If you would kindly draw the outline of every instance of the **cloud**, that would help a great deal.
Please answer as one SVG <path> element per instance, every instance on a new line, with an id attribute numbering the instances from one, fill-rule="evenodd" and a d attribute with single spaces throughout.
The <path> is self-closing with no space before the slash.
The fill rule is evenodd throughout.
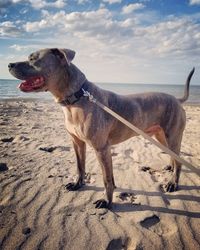
<path id="1" fill-rule="evenodd" d="M 103 2 L 111 4 L 117 3 L 121 3 L 123 1 L 121 0 L 103 0 Z"/>
<path id="2" fill-rule="evenodd" d="M 23 26 L 26 32 L 32 32 L 41 31 L 42 29 L 46 29 L 50 27 L 52 27 L 51 22 L 49 22 L 46 20 L 42 19 L 41 21 L 32 22 L 28 22 Z"/>
<path id="3" fill-rule="evenodd" d="M 39 49 L 39 45 L 34 44 L 36 45 L 23 45 L 23 46 L 18 44 L 14 44 L 8 47 L 13 50 L 21 53 L 22 52 L 30 51 L 30 50 L 32 51 L 38 49 Z"/>
<path id="4" fill-rule="evenodd" d="M 77 3 L 80 4 L 84 4 L 90 2 L 90 0 L 77 0 Z"/>
<path id="5" fill-rule="evenodd" d="M 68 13 L 62 10 L 53 13 L 46 10 L 41 11 L 42 15 L 41 18 L 34 22 L 20 23 L 4 22 L 0 27 L 0 34 L 13 37 L 14 31 L 18 34 L 20 33 L 29 38 L 27 42 L 20 43 L 15 42 L 10 48 L 15 55 L 26 54 L 43 47 L 63 47 L 70 48 L 78 52 L 75 60 L 75 64 L 88 74 L 90 79 L 97 79 L 98 74 L 103 81 L 131 82 L 134 73 L 134 79 L 142 79 L 143 74 L 142 70 L 148 69 L 153 75 L 157 74 L 156 69 L 161 67 L 161 63 L 165 64 L 165 69 L 161 68 L 160 72 L 165 71 L 167 67 L 171 67 L 172 71 L 174 66 L 180 63 L 181 67 L 195 61 L 194 66 L 199 62 L 200 46 L 200 27 L 198 23 L 199 18 L 191 16 L 180 16 L 178 17 L 170 16 L 160 19 L 158 14 L 157 18 L 154 13 L 147 11 L 146 9 L 142 12 L 135 12 L 134 15 L 126 15 L 115 12 L 105 8 L 101 8 L 93 11 L 75 12 Z M 147 18 L 155 21 L 152 22 L 143 21 Z M 34 44 L 35 46 L 31 46 L 28 44 Z"/>
<path id="6" fill-rule="evenodd" d="M 168 56 L 171 57 L 177 57 L 181 58 L 191 56 L 195 56 L 195 53 L 200 53 L 200 39 L 197 37 L 200 37 L 200 29 L 199 25 L 194 23 L 186 18 L 175 18 L 172 20 L 158 23 L 151 26 L 147 28 L 141 29 L 141 34 L 143 34 L 143 38 L 146 42 L 145 48 L 146 54 L 162 57 Z"/>
<path id="7" fill-rule="evenodd" d="M 189 4 L 192 5 L 200 5 L 200 0 L 190 0 Z"/>
<path id="8" fill-rule="evenodd" d="M 27 3 L 31 4 L 31 5 L 34 9 L 49 8 L 47 7 L 56 8 L 62 8 L 66 5 L 66 1 L 64 0 L 57 0 L 52 2 L 52 1 L 50 2 L 46 0 L 1 0 L 0 3 L 0 10 L 1 12 L 7 10 L 5 9 L 11 5 L 21 3 Z"/>
<path id="9" fill-rule="evenodd" d="M 119 0 L 102 0 L 98 2 L 100 8 L 91 11 L 91 8 L 97 8 L 97 5 L 90 6 L 86 6 L 85 11 L 80 11 L 70 12 L 70 9 L 83 9 L 84 6 L 77 6 L 77 3 L 82 4 L 88 2 L 92 3 L 91 0 L 75 0 L 76 5 L 68 6 L 71 8 L 64 11 L 58 8 L 72 1 L 64 0 L 0 0 L 0 10 L 4 9 L 12 4 L 20 5 L 15 8 L 18 12 L 15 17 L 16 20 L 19 14 L 30 10 L 31 6 L 39 11 L 33 10 L 34 19 L 26 14 L 20 21 L 15 21 L 11 20 L 0 24 L 0 37 L 5 44 L 0 54 L 9 54 L 16 57 L 11 61 L 19 60 L 18 57 L 28 55 L 29 53 L 44 47 L 64 47 L 74 49 L 77 53 L 75 60 L 75 64 L 88 75 L 88 79 L 100 81 L 132 82 L 146 80 L 150 81 L 154 78 L 148 78 L 148 73 L 155 78 L 165 72 L 178 72 L 178 65 L 181 65 L 179 69 L 188 69 L 192 64 L 199 66 L 200 42 L 200 28 L 199 23 L 200 17 L 200 13 L 186 14 L 175 16 L 161 15 L 160 11 L 149 9 L 145 4 L 148 0 L 125 1 Z M 13 9 L 8 10 L 8 19 Z M 117 3 L 115 6 L 108 5 Z M 165 74 L 163 79 L 167 79 Z M 190 1 L 191 4 L 195 2 Z"/>
<path id="10" fill-rule="evenodd" d="M 127 14 L 131 13 L 131 12 L 145 8 L 145 5 L 141 3 L 133 3 L 135 4 L 130 4 L 123 7 L 122 9 L 122 13 Z"/>
<path id="11" fill-rule="evenodd" d="M 8 21 L 0 23 L 0 37 L 17 37 L 21 35 L 22 33 L 22 31 L 19 27 L 18 29 L 18 24 L 16 27 L 16 22 L 14 25 L 14 23 L 10 21 Z"/>
<path id="12" fill-rule="evenodd" d="M 154 23 L 144 24 L 140 21 L 145 18 L 146 13 L 136 14 L 132 17 L 125 18 L 117 19 L 114 13 L 105 8 L 94 11 L 65 13 L 65 11 L 60 11 L 54 14 L 52 14 L 47 11 L 42 11 L 43 15 L 41 20 L 34 22 L 28 22 L 22 26 L 26 32 L 36 35 L 42 39 L 43 35 L 45 31 L 53 34 L 57 43 L 68 41 L 73 46 L 78 47 L 86 53 L 91 56 L 95 55 L 99 52 L 99 56 L 103 58 L 105 54 L 106 61 L 110 58 L 128 57 L 150 57 L 159 58 L 176 56 L 177 57 L 192 56 L 196 57 L 200 49 L 200 27 L 196 21 L 186 16 L 178 18 L 171 16 L 162 21 L 163 22 L 156 20 Z M 147 17 L 151 18 L 149 12 Z"/>
<path id="13" fill-rule="evenodd" d="M 24 29 L 28 32 L 33 32 L 43 30 L 49 28 L 49 27 L 54 28 L 58 28 L 63 31 L 63 27 L 67 32 L 78 32 L 82 33 L 87 32 L 91 33 L 92 32 L 102 32 L 104 31 L 102 30 L 107 28 L 105 26 L 109 27 L 109 23 L 108 20 L 112 21 L 111 20 L 111 12 L 108 11 L 110 10 L 104 9 L 100 9 L 96 11 L 82 12 L 72 12 L 68 14 L 64 11 L 61 11 L 54 14 L 51 14 L 47 11 L 43 11 L 43 17 L 44 18 L 39 21 L 33 22 L 28 22 L 24 25 Z"/>
<path id="14" fill-rule="evenodd" d="M 9 47 L 9 48 L 13 49 L 17 51 L 22 51 L 24 49 L 23 46 L 15 44 Z"/>
<path id="15" fill-rule="evenodd" d="M 38 9 L 49 7 L 56 8 L 62 8 L 64 7 L 66 3 L 65 4 L 64 0 L 57 0 L 53 2 L 49 2 L 45 0 L 28 0 L 28 2 L 30 2 L 33 8 Z"/>

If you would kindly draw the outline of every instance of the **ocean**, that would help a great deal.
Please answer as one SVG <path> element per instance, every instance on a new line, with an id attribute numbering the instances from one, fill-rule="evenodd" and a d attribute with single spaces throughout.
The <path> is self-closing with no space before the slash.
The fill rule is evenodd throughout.
<path id="1" fill-rule="evenodd" d="M 133 93 L 152 92 L 162 92 L 174 95 L 176 97 L 182 97 L 183 95 L 184 89 L 184 85 L 176 85 L 142 84 L 136 84 L 116 83 L 97 83 L 98 86 L 105 89 L 112 91 L 119 94 L 129 94 Z M 52 96 L 49 92 L 41 93 L 24 93 L 20 91 L 17 87 L 19 85 L 20 81 L 16 80 L 8 80 L 0 79 L 0 100 L 3 99 L 21 99 L 19 98 L 27 99 L 29 98 L 33 99 L 37 99 L 52 100 Z M 189 103 L 196 104 L 200 104 L 200 86 L 196 86 L 192 85 L 190 87 L 190 94 L 189 98 L 187 102 Z"/>

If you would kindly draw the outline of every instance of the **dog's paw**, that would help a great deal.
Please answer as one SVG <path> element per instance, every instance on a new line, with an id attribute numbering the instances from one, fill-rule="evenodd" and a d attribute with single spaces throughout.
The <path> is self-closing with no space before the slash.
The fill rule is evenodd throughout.
<path id="1" fill-rule="evenodd" d="M 101 199 L 96 201 L 92 204 L 95 204 L 95 208 L 99 209 L 102 208 L 108 208 L 106 209 L 110 208 L 110 207 L 109 203 L 105 200 L 103 199 Z"/>
<path id="2" fill-rule="evenodd" d="M 71 182 L 73 183 L 67 183 L 69 184 L 65 185 L 65 188 L 69 191 L 75 191 L 81 188 L 83 186 L 78 182 L 79 183 L 75 183 Z"/>
<path id="3" fill-rule="evenodd" d="M 173 192 L 177 191 L 178 186 L 176 185 L 178 184 L 173 182 L 169 181 L 171 182 L 166 183 L 168 184 L 162 185 L 162 190 L 165 192 Z"/>

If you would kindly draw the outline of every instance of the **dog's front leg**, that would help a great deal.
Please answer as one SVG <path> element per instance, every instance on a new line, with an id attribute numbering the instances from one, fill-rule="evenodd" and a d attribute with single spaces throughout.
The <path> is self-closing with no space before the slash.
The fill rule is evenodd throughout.
<path id="1" fill-rule="evenodd" d="M 110 148 L 107 144 L 106 146 L 100 149 L 96 150 L 95 151 L 99 162 L 102 169 L 103 177 L 104 184 L 106 193 L 106 199 L 101 199 L 96 201 L 94 204 L 96 204 L 96 208 L 110 208 L 112 201 L 113 195 L 113 191 L 115 187 L 113 173 L 112 160 Z"/>
<path id="2" fill-rule="evenodd" d="M 83 183 L 84 185 L 85 171 L 85 166 L 86 150 L 86 146 L 85 142 L 84 142 L 80 140 L 76 137 L 72 137 L 74 149 L 75 151 L 77 162 L 77 175 L 78 173 L 77 181 L 73 183 L 68 183 L 66 186 L 66 187 L 69 191 L 73 191 L 77 190 L 82 187 Z"/>

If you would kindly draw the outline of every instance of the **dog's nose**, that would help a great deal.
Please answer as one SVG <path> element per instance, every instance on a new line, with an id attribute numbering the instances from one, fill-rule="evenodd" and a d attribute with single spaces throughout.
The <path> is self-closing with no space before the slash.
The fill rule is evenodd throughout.
<path id="1" fill-rule="evenodd" d="M 11 70 L 15 65 L 15 63 L 9 63 L 8 66 L 9 70 Z"/>

